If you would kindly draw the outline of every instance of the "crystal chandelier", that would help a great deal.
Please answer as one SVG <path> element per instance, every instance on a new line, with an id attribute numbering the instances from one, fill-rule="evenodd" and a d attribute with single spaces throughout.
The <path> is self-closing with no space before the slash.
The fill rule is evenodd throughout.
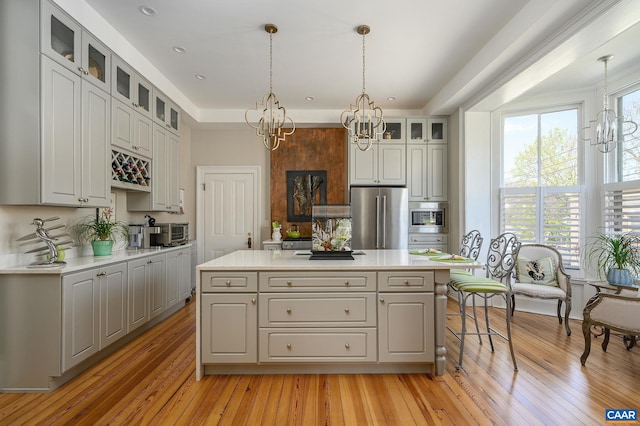
<path id="1" fill-rule="evenodd" d="M 252 128 L 256 129 L 256 134 L 261 137 L 265 148 L 271 151 L 275 151 L 286 137 L 292 135 L 295 130 L 295 124 L 291 118 L 287 116 L 285 107 L 281 106 L 277 96 L 273 93 L 272 84 L 272 37 L 278 30 L 277 26 L 273 24 L 266 24 L 264 28 L 269 35 L 269 93 L 266 94 L 261 101 L 256 102 L 255 108 L 248 108 L 245 112 L 245 120 Z M 259 118 L 256 123 L 249 120 L 249 113 L 254 111 L 260 114 Z M 291 125 L 286 126 L 287 120 Z"/>
<path id="2" fill-rule="evenodd" d="M 356 99 L 355 103 L 350 105 L 350 109 L 342 112 L 340 120 L 342 124 L 348 131 L 349 139 L 356 143 L 359 149 L 363 151 L 367 151 L 371 148 L 373 140 L 375 140 L 385 132 L 386 126 L 383 117 L 383 112 L 381 108 L 376 106 L 365 90 L 365 37 L 370 31 L 370 27 L 366 25 L 359 25 L 356 30 L 358 34 L 362 35 L 362 92 Z"/>
<path id="3" fill-rule="evenodd" d="M 615 55 L 606 55 L 597 59 L 604 64 L 604 80 L 603 109 L 596 114 L 596 119 L 589 122 L 589 125 L 583 129 L 585 134 L 590 133 L 590 137 L 584 137 L 584 140 L 589 141 L 591 145 L 596 147 L 600 152 L 605 153 L 613 151 L 619 143 L 620 145 L 637 131 L 638 125 L 633 121 L 624 119 L 622 115 L 618 116 L 614 110 L 610 109 L 608 104 L 607 81 L 607 64 Z"/>

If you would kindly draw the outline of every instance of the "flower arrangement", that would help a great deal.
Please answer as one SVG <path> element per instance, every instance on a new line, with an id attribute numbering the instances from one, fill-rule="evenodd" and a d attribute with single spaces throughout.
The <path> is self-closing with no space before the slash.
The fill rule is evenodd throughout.
<path id="1" fill-rule="evenodd" d="M 102 209 L 102 213 L 96 211 L 96 215 L 89 216 L 82 222 L 78 226 L 78 235 L 79 239 L 88 242 L 98 240 L 105 241 L 109 240 L 114 241 L 119 237 L 128 238 L 128 225 L 121 221 L 116 220 L 113 216 L 112 208 Z"/>

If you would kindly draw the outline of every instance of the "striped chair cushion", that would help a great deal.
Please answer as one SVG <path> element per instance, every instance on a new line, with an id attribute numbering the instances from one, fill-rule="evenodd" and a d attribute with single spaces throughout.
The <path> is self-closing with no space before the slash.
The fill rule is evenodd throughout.
<path id="1" fill-rule="evenodd" d="M 466 292 L 489 293 L 503 293 L 508 291 L 508 287 L 504 283 L 487 278 L 464 273 L 454 273 L 453 270 L 450 276 L 450 285 L 457 290 Z"/>

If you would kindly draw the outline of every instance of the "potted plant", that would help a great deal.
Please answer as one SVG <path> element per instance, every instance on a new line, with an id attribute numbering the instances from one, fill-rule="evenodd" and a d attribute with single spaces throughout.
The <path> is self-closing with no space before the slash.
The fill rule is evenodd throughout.
<path id="1" fill-rule="evenodd" d="M 640 247 L 640 236 L 629 233 L 619 234 L 612 234 L 598 233 L 590 239 L 585 259 L 590 265 L 595 263 L 600 277 L 606 276 L 608 283 L 628 285 L 633 283 L 640 270 L 640 255 L 638 251 Z"/>
<path id="2" fill-rule="evenodd" d="M 115 219 L 111 208 L 103 209 L 101 214 L 97 208 L 96 214 L 88 217 L 78 225 L 78 234 L 79 240 L 92 243 L 93 251 L 95 256 L 111 255 L 114 242 L 118 237 L 122 237 L 126 240 L 128 237 L 128 225 L 121 221 Z"/>

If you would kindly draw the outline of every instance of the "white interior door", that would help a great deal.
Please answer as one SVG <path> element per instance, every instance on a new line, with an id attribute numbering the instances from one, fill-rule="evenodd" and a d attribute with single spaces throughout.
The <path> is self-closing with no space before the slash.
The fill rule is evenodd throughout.
<path id="1" fill-rule="evenodd" d="M 259 187 L 260 166 L 221 167 L 213 166 L 197 167 L 198 182 L 197 205 L 197 235 L 199 264 L 231 252 L 248 248 L 248 236 L 250 232 L 253 243 L 251 247 L 256 247 L 256 237 L 259 233 L 260 214 L 262 210 L 260 206 Z"/>

